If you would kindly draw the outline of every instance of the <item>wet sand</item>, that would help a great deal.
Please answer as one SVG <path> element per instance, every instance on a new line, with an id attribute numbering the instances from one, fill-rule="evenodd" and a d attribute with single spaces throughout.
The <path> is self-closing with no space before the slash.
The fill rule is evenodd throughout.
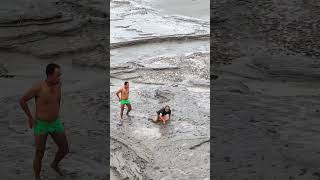
<path id="1" fill-rule="evenodd" d="M 316 81 L 309 78 L 318 76 L 314 69 L 310 68 L 313 60 L 305 57 L 299 57 L 299 64 L 285 64 L 283 67 L 280 62 L 284 62 L 295 57 L 273 57 L 269 56 L 264 58 L 254 57 L 242 59 L 229 65 L 217 68 L 216 71 L 219 77 L 213 84 L 215 93 L 215 105 L 216 119 L 214 128 L 214 143 L 216 147 L 214 150 L 216 167 L 213 176 L 219 179 L 240 177 L 242 178 L 261 179 L 265 178 L 272 179 L 283 179 L 289 176 L 313 179 L 318 167 L 318 146 L 316 142 L 320 139 L 317 129 L 319 125 L 317 118 L 319 106 L 319 93 L 320 86 L 314 83 Z M 272 65 L 273 69 L 263 70 L 264 65 Z M 303 77 L 298 74 L 305 72 Z"/>
<path id="2" fill-rule="evenodd" d="M 213 4 L 212 22 L 213 22 L 212 32 L 214 32 L 211 58 L 215 64 L 214 73 L 219 77 L 212 84 L 212 91 L 214 92 L 212 108 L 214 113 L 212 129 L 213 133 L 212 142 L 214 149 L 212 149 L 214 166 L 211 174 L 213 179 L 274 179 L 278 180 L 287 179 L 319 179 L 319 146 L 318 142 L 320 138 L 319 129 L 319 73 L 319 43 L 316 39 L 319 35 L 316 25 L 320 18 L 319 13 L 319 2 L 314 1 L 304 4 L 294 1 L 248 1 L 226 0 Z"/>
<path id="3" fill-rule="evenodd" d="M 132 33 L 124 26 L 125 34 L 123 39 L 118 36 L 111 39 L 111 43 L 123 42 L 124 46 L 115 46 L 111 51 L 110 73 L 111 77 L 110 97 L 111 119 L 110 125 L 111 133 L 111 172 L 118 179 L 209 179 L 209 155 L 210 151 L 209 134 L 210 112 L 208 104 L 210 95 L 209 88 L 209 38 L 178 40 L 174 38 L 192 31 L 191 36 L 208 33 L 207 21 L 192 20 L 187 17 L 168 16 L 166 21 L 160 12 L 152 10 L 153 6 L 143 6 L 151 2 L 142 1 L 136 5 L 146 10 L 148 14 L 143 16 L 138 13 L 131 16 L 140 17 L 137 22 L 149 21 L 156 15 L 159 24 L 158 29 L 165 28 L 165 24 L 171 21 L 178 22 L 176 25 L 181 27 L 185 24 L 191 28 L 184 32 L 178 32 L 172 29 L 167 29 L 164 34 L 158 30 L 154 31 L 147 26 L 140 26 L 138 31 L 150 31 L 151 35 L 144 35 Z M 115 93 L 125 80 L 130 81 L 130 97 L 133 109 L 130 116 L 124 115 L 125 121 L 122 127 L 116 125 L 119 121 L 119 104 Z M 166 104 L 172 107 L 172 120 L 166 124 L 153 123 L 149 120 L 155 116 L 155 112 Z M 114 16 L 111 11 L 111 17 L 117 18 L 121 13 Z M 136 1 L 129 1 L 134 6 Z M 126 6 L 116 5 L 121 9 Z M 124 19 L 132 17 L 128 14 Z M 142 39 L 144 43 L 136 43 Z M 111 20 L 111 26 L 116 28 Z M 158 41 L 161 37 L 165 41 Z M 134 39 L 133 43 L 126 43 Z"/>
<path id="4" fill-rule="evenodd" d="M 124 63 L 111 72 L 112 77 L 111 82 L 112 84 L 110 93 L 111 99 L 111 132 L 112 136 L 111 143 L 111 166 L 117 170 L 123 179 L 127 177 L 131 179 L 137 175 L 141 180 L 150 177 L 176 179 L 197 178 L 204 179 L 209 177 L 209 123 L 210 116 L 207 104 L 209 96 L 208 65 L 209 61 L 208 54 L 201 54 L 196 56 L 193 54 L 186 58 L 180 60 L 175 57 L 171 58 L 161 58 L 148 60 L 142 60 L 146 67 L 139 67 L 141 63 L 133 61 L 138 64 L 139 69 L 135 70 L 136 65 L 128 68 L 122 68 L 131 63 Z M 116 127 L 119 120 L 119 107 L 117 99 L 115 95 L 117 88 L 121 86 L 123 81 L 130 78 L 130 97 L 132 101 L 133 111 L 131 112 L 132 116 L 125 116 L 124 127 Z M 148 120 L 154 117 L 156 111 L 166 104 L 172 105 L 173 116 L 171 121 L 167 124 L 154 124 Z M 183 63 L 192 64 L 194 68 L 204 73 L 195 72 L 192 74 L 188 74 L 191 70 L 191 65 L 184 66 Z M 121 69 L 127 69 L 132 71 L 124 74 Z M 125 155 L 129 150 L 131 156 Z M 171 67 L 179 67 L 179 69 L 171 69 Z M 190 167 L 190 163 L 198 165 Z M 121 72 L 116 72 L 117 68 Z M 136 165 L 139 170 L 136 171 Z M 124 150 L 129 146 L 128 150 Z M 140 162 L 137 164 L 132 162 Z"/>
<path id="5" fill-rule="evenodd" d="M 48 180 L 69 179 L 85 180 L 90 179 L 106 179 L 108 172 L 106 168 L 106 147 L 104 143 L 107 136 L 106 127 L 107 102 L 105 100 L 107 93 L 105 70 L 106 66 L 106 52 L 103 47 L 105 43 L 107 20 L 104 16 L 103 9 L 95 9 L 96 4 L 87 4 L 83 1 L 74 2 L 68 1 L 47 1 L 23 2 L 19 0 L 14 0 L 1 5 L 7 7 L 7 11 L 1 11 L 0 29 L 1 33 L 0 54 L 0 81 L 2 85 L 0 89 L 0 102 L 1 108 L 0 112 L 1 134 L 1 154 L 0 158 L 2 170 L 2 178 L 7 180 L 26 179 L 33 179 L 32 163 L 34 155 L 34 140 L 32 130 L 28 129 L 26 116 L 21 109 L 18 102 L 23 93 L 35 83 L 45 79 L 45 66 L 52 61 L 61 65 L 63 74 L 62 81 L 62 100 L 60 116 L 65 126 L 66 132 L 70 145 L 70 152 L 61 163 L 61 169 L 66 174 L 63 178 L 56 174 L 49 166 L 54 157 L 57 147 L 49 136 L 43 163 L 43 178 Z M 29 102 L 30 108 L 34 109 L 34 102 Z M 76 6 L 81 4 L 86 6 Z"/>

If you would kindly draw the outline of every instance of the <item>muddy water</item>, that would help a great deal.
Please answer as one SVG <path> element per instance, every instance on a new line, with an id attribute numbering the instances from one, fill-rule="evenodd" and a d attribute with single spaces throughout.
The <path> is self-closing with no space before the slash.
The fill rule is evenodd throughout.
<path id="1" fill-rule="evenodd" d="M 197 37 L 207 35 L 207 37 L 210 33 L 209 25 L 209 20 L 204 20 L 186 16 L 173 15 L 169 15 L 163 14 L 152 6 L 151 2 L 145 0 L 141 1 L 135 0 L 127 0 L 117 1 L 113 0 L 110 5 L 111 9 L 110 18 L 111 21 L 110 26 L 110 37 L 111 47 L 116 43 L 130 43 L 130 45 L 134 44 L 138 41 L 147 41 L 148 39 L 152 41 L 166 40 L 175 39 L 179 37 L 188 38 Z"/>
<path id="2" fill-rule="evenodd" d="M 158 9 L 159 9 L 160 13 L 164 14 L 173 15 L 180 15 L 209 20 L 210 16 L 210 1 L 206 0 L 164 0 L 160 1 L 156 0 L 151 0 L 149 3 L 154 7 Z"/>
<path id="3" fill-rule="evenodd" d="M 209 68 L 210 62 L 209 39 L 204 36 L 209 33 L 208 21 L 182 16 L 180 12 L 175 14 L 165 13 L 161 14 L 158 5 L 154 5 L 152 1 L 136 1 L 112 1 L 111 22 L 111 46 L 116 45 L 111 51 L 110 73 L 111 77 L 110 96 L 111 120 L 110 124 L 111 134 L 111 158 L 110 162 L 111 168 L 110 172 L 113 179 L 209 179 L 209 157 L 210 149 L 209 138 L 210 131 L 209 127 L 210 119 L 209 99 L 210 95 L 209 86 Z M 130 97 L 133 109 L 130 116 L 124 116 L 124 126 L 118 126 L 120 108 L 115 92 L 122 85 L 124 81 L 130 81 Z M 154 117 L 157 111 L 168 103 L 172 109 L 172 120 L 166 124 L 150 122 L 150 119 Z M 120 22 L 128 24 L 119 27 Z M 168 28 L 168 23 L 175 28 Z M 142 9 L 144 13 L 135 11 Z M 193 38 L 200 35 L 202 38 Z M 149 27 L 146 22 L 151 22 Z M 183 38 L 175 38 L 183 36 Z"/>

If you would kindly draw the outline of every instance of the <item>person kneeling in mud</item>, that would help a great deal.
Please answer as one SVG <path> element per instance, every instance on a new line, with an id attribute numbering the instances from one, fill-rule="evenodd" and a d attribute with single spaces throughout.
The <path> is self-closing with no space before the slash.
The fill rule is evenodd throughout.
<path id="1" fill-rule="evenodd" d="M 157 112 L 157 116 L 154 118 L 153 122 L 158 122 L 160 120 L 164 123 L 166 123 L 164 122 L 170 120 L 171 116 L 171 111 L 170 106 L 166 105 L 166 106 L 158 111 Z"/>

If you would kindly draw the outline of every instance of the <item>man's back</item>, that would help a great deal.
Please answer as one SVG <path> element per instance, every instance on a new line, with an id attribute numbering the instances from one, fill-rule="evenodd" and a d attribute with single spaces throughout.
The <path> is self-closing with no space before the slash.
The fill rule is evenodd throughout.
<path id="1" fill-rule="evenodd" d="M 60 83 L 56 85 L 52 86 L 48 86 L 46 82 L 44 81 L 39 84 L 38 91 L 35 99 L 36 105 L 36 118 L 38 118 L 44 121 L 46 121 L 50 122 L 54 120 L 58 117 L 60 108 L 61 90 L 61 85 Z"/>

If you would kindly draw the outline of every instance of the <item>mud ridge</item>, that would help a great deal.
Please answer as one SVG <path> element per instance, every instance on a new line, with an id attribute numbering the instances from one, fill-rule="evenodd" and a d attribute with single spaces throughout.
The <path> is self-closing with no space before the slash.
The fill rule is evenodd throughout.
<path id="1" fill-rule="evenodd" d="M 121 42 L 115 43 L 111 43 L 110 45 L 110 49 L 114 49 L 124 47 L 129 47 L 135 45 L 146 44 L 151 43 L 155 43 L 169 41 L 176 41 L 195 40 L 208 39 L 210 38 L 210 34 L 205 34 L 203 35 L 192 35 L 174 36 L 167 36 L 159 37 L 143 38 L 136 40 Z"/>

